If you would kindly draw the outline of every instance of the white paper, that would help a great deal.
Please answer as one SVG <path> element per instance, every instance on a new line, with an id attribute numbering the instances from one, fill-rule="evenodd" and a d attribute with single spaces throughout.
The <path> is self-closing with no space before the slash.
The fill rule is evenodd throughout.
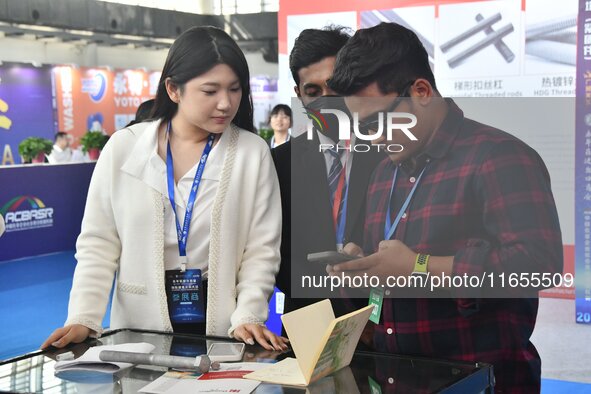
<path id="1" fill-rule="evenodd" d="M 308 382 L 301 371 L 298 361 L 294 358 L 286 358 L 278 363 L 272 364 L 261 370 L 247 375 L 247 379 L 253 379 L 278 384 L 293 386 L 307 386 Z"/>
<path id="2" fill-rule="evenodd" d="M 153 394 L 213 393 L 222 393 L 245 394 L 252 393 L 261 382 L 239 378 L 216 378 L 215 374 L 224 374 L 230 372 L 238 372 L 242 371 L 247 372 L 255 371 L 270 365 L 266 363 L 256 363 L 246 362 L 244 363 L 222 363 L 219 371 L 212 371 L 208 373 L 209 380 L 200 380 L 201 376 L 195 373 L 183 372 L 170 372 L 164 375 L 142 388 L 139 392 Z"/>
<path id="3" fill-rule="evenodd" d="M 220 363 L 220 369 L 217 371 L 212 371 L 212 373 L 218 372 L 229 371 L 256 371 L 263 368 L 267 367 L 270 363 L 260 362 L 245 362 L 233 363 L 227 362 L 229 363 Z"/>
<path id="4" fill-rule="evenodd" d="M 261 382 L 251 380 L 241 379 L 200 380 L 196 379 L 181 379 L 161 377 L 140 390 L 140 392 L 154 394 L 214 393 L 222 393 L 245 394 L 252 393 Z"/>
<path id="5" fill-rule="evenodd" d="M 87 350 L 82 356 L 74 360 L 60 361 L 56 363 L 54 368 L 56 373 L 64 371 L 78 370 L 93 371 L 105 373 L 115 373 L 123 369 L 128 368 L 134 365 L 129 363 L 109 362 L 101 361 L 99 357 L 100 352 L 104 350 L 109 350 L 142 353 L 149 353 L 156 349 L 154 345 L 143 342 L 141 343 L 129 343 L 114 345 L 107 345 L 92 347 Z"/>

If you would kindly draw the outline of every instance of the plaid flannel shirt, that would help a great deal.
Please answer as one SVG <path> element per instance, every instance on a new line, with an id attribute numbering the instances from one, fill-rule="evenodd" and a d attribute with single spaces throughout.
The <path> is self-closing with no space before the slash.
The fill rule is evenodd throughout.
<path id="1" fill-rule="evenodd" d="M 462 112 L 452 100 L 448 100 L 449 112 L 428 146 L 417 157 L 400 164 L 390 212 L 393 221 L 421 170 L 428 165 L 409 206 L 392 239 L 400 240 L 416 252 L 440 256 L 454 256 L 453 275 L 480 275 L 484 273 L 538 272 L 562 273 L 562 242 L 557 213 L 550 186 L 549 174 L 542 160 L 534 150 L 510 134 L 465 118 Z M 534 328 L 539 300 L 530 298 L 472 298 L 451 297 L 436 299 L 384 299 L 381 324 L 375 327 L 374 344 L 377 350 L 395 353 L 468 361 L 487 362 L 495 366 L 496 392 L 511 393 L 540 392 L 541 360 L 534 346 L 529 340 Z M 364 248 L 366 253 L 375 253 L 384 237 L 384 223 L 396 164 L 386 158 L 375 170 L 368 190 Z"/>

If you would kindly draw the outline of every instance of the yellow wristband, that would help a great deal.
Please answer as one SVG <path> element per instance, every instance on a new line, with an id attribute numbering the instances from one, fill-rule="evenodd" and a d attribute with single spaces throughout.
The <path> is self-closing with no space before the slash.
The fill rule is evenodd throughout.
<path id="1" fill-rule="evenodd" d="M 427 268 L 430 256 L 431 255 L 423 254 L 418 254 L 415 260 L 415 263 L 413 272 L 416 273 L 427 273 Z"/>

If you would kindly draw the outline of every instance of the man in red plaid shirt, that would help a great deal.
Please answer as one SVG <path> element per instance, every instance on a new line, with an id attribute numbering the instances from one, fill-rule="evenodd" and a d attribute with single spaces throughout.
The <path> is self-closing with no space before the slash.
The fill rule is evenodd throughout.
<path id="1" fill-rule="evenodd" d="M 534 150 L 512 135 L 466 118 L 458 106 L 450 99 L 443 99 L 438 92 L 426 52 L 415 33 L 397 24 L 383 23 L 375 27 L 359 30 L 339 53 L 330 87 L 344 96 L 351 113 L 359 113 L 359 130 L 375 134 L 380 124 L 379 112 L 407 112 L 416 116 L 417 124 L 410 130 L 416 141 L 398 130 L 389 141 L 383 136 L 371 143 L 396 147 L 374 172 L 367 195 L 364 248 L 349 243 L 345 249 L 348 253 L 368 256 L 327 269 L 331 275 L 394 277 L 408 277 L 418 274 L 447 277 L 521 274 L 532 275 L 562 273 L 562 244 L 558 217 L 550 186 L 549 174 L 542 160 Z M 447 298 L 388 298 L 390 290 L 385 291 L 380 323 L 374 327 L 373 344 L 376 350 L 396 353 L 494 364 L 495 391 L 505 393 L 540 392 L 541 360 L 530 339 L 535 323 L 538 307 L 537 292 L 526 293 L 499 287 L 499 283 L 487 293 L 465 292 L 447 287 Z"/>

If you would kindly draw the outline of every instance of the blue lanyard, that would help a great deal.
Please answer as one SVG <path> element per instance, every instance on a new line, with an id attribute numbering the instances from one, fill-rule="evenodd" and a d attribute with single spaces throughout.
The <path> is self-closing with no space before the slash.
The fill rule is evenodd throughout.
<path id="1" fill-rule="evenodd" d="M 390 240 L 394 234 L 399 223 L 404 213 L 408 207 L 422 177 L 427 167 L 425 166 L 416 180 L 415 184 L 411 190 L 395 219 L 394 223 L 391 223 L 390 211 L 391 205 L 392 196 L 396 181 L 399 166 L 396 166 L 391 187 L 386 215 L 386 220 L 384 228 L 384 240 Z"/>
<path id="2" fill-rule="evenodd" d="M 211 150 L 216 134 L 210 133 L 205 147 L 201 156 L 188 200 L 182 229 L 181 229 L 176 210 L 174 191 L 174 172 L 173 161 L 169 139 L 171 127 L 171 123 L 169 120 L 167 128 L 167 182 L 169 199 L 171 203 L 175 218 L 179 250 L 180 256 L 183 257 L 181 264 L 181 271 L 185 271 L 187 260 L 186 255 L 187 239 L 194 205 L 208 156 Z"/>

